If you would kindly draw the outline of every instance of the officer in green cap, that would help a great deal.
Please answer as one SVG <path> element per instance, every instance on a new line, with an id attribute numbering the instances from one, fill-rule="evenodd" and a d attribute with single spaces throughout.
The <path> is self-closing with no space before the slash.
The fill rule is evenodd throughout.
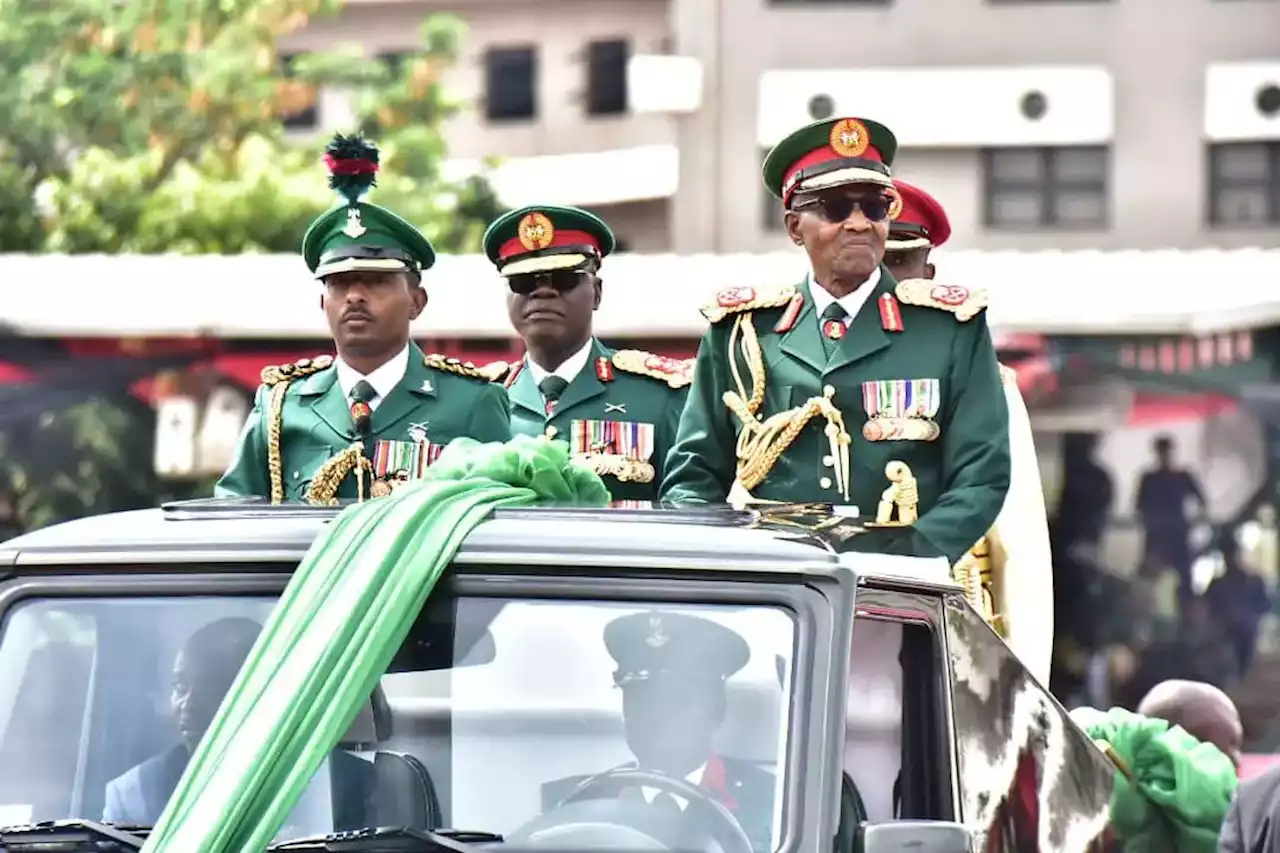
<path id="1" fill-rule="evenodd" d="M 775 774 L 748 761 L 719 754 L 715 747 L 716 736 L 725 720 L 728 706 L 727 680 L 747 665 L 752 650 L 744 638 L 732 630 L 709 619 L 680 612 L 655 610 L 618 617 L 604 627 L 604 645 L 617 664 L 612 680 L 622 693 L 622 709 L 626 740 L 635 762 L 622 767 L 654 771 L 666 776 L 687 781 L 728 811 L 760 853 L 772 850 Z M 644 791 L 645 802 L 633 804 L 639 816 L 648 814 L 675 829 L 699 816 L 672 793 L 651 789 Z M 588 777 L 573 776 L 546 782 L 542 789 L 543 811 L 552 811 Z M 628 793 L 601 789 L 600 796 Z"/>
<path id="2" fill-rule="evenodd" d="M 506 214 L 491 224 L 484 235 L 484 251 L 507 281 L 509 319 L 527 349 L 524 358 L 513 364 L 499 362 L 485 367 L 491 378 L 504 384 L 510 395 L 514 432 L 568 441 L 573 454 L 603 477 L 616 502 L 646 502 L 655 498 L 666 454 L 671 448 L 691 377 L 692 364 L 633 349 L 612 350 L 593 336 L 593 317 L 602 300 L 601 262 L 615 247 L 615 237 L 605 222 L 586 210 L 548 205 L 522 208 Z"/>
<path id="3" fill-rule="evenodd" d="M 273 502 L 302 501 L 318 504 L 388 494 L 396 485 L 419 479 L 449 441 L 463 436 L 482 441 L 505 441 L 511 437 L 509 405 L 504 390 L 491 384 L 475 366 L 437 355 L 425 355 L 409 338 L 409 328 L 428 302 L 420 277 L 436 260 L 431 244 L 417 229 L 391 211 L 360 199 L 376 181 L 378 149 L 363 139 L 338 135 L 325 151 L 331 186 L 346 199 L 314 221 L 304 236 L 302 253 L 309 268 L 323 285 L 321 302 L 336 345 L 337 360 L 327 355 L 266 368 L 233 462 L 216 486 L 218 496 L 265 496 Z"/>
<path id="4" fill-rule="evenodd" d="M 1010 479 L 1007 408 L 984 310 L 986 294 L 923 280 L 896 282 L 882 263 L 890 223 L 902 207 L 889 173 L 898 143 L 888 128 L 870 120 L 844 117 L 815 122 L 789 135 L 769 153 L 763 168 L 766 185 L 782 202 L 788 235 L 808 255 L 811 272 L 801 282 L 760 289 L 735 287 L 721 291 L 703 312 L 712 325 L 701 343 L 689 402 L 669 462 L 662 498 L 678 502 L 768 501 L 828 503 L 882 529 L 854 539 L 851 547 L 922 556 L 946 556 L 953 564 L 989 529 L 1001 507 Z"/>

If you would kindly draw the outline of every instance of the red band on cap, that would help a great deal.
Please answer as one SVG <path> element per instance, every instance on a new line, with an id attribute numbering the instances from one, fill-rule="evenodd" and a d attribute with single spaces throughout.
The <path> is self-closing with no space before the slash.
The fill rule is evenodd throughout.
<path id="1" fill-rule="evenodd" d="M 825 145 L 806 154 L 790 166 L 785 173 L 782 187 L 790 187 L 784 193 L 784 203 L 789 199 L 794 189 L 791 185 L 792 179 L 799 171 L 821 165 L 835 160 L 848 159 L 839 154 L 829 145 Z M 874 146 L 868 146 L 865 151 L 854 159 L 879 163 L 884 163 L 880 153 Z"/>
<path id="2" fill-rule="evenodd" d="M 593 247 L 598 254 L 601 248 L 599 240 L 588 232 L 572 230 L 562 230 L 556 229 L 553 234 L 551 243 L 541 249 L 571 246 L 578 246 L 587 245 Z M 498 254 L 499 260 L 505 260 L 514 256 L 527 254 L 531 251 L 525 247 L 518 236 L 504 242 L 500 248 Z"/>
<path id="3" fill-rule="evenodd" d="M 891 236 L 901 226 L 914 226 L 922 230 L 933 246 L 940 246 L 948 240 L 951 232 L 949 221 L 944 209 L 937 199 L 923 190 L 908 183 L 895 180 L 894 185 L 902 199 L 903 209 L 890 225 Z"/>

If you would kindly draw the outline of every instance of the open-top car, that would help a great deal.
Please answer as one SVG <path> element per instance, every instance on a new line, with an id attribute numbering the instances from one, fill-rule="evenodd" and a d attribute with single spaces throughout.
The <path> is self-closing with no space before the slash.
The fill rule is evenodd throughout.
<path id="1" fill-rule="evenodd" d="M 276 836 L 279 850 L 483 848 L 757 852 L 906 850 L 1081 851 L 1093 849 L 1106 830 L 1115 767 L 1026 669 L 954 584 L 946 561 L 843 552 L 851 527 L 837 516 L 778 506 L 762 510 L 648 508 L 498 510 L 470 534 L 374 692 Z M 0 832 L 0 849 L 19 849 L 42 832 L 82 833 L 94 849 L 129 849 L 159 817 L 190 756 L 294 569 L 337 510 L 235 500 L 196 501 L 78 520 L 19 537 L 0 551 L 0 824 L 29 826 Z M 31 823 L 76 820 L 33 830 Z"/>

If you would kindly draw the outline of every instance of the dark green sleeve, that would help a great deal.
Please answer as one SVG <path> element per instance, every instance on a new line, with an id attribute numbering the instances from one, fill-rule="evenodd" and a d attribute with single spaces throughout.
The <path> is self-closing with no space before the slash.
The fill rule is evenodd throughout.
<path id="1" fill-rule="evenodd" d="M 259 386 L 252 409 L 244 425 L 232 463 L 215 485 L 214 497 L 251 496 L 270 497 L 267 462 L 267 420 L 269 393 L 267 386 Z"/>
<path id="2" fill-rule="evenodd" d="M 657 486 L 661 486 L 665 473 L 665 464 L 676 441 L 680 419 L 688 397 L 688 386 L 668 393 L 665 409 L 660 422 L 656 428 L 657 432 L 655 440 L 656 451 L 661 455 L 655 460 Z"/>
<path id="3" fill-rule="evenodd" d="M 942 491 L 936 504 L 922 515 L 914 527 L 915 536 L 954 564 L 990 529 L 1002 507 L 1010 483 L 1009 414 L 985 313 L 965 324 L 953 343 L 948 399 L 940 420 L 943 461 Z"/>
<path id="4" fill-rule="evenodd" d="M 679 422 L 675 442 L 665 461 L 665 474 L 659 497 L 666 501 L 693 503 L 722 502 L 726 500 L 734 479 L 736 435 L 722 398 L 727 386 L 727 335 L 725 329 L 713 325 L 704 336 L 697 355 L 694 377 Z"/>
<path id="5" fill-rule="evenodd" d="M 510 404 L 505 388 L 497 384 L 489 384 L 481 387 L 479 396 L 473 408 L 467 435 L 480 442 L 506 442 L 512 438 L 510 409 Z"/>

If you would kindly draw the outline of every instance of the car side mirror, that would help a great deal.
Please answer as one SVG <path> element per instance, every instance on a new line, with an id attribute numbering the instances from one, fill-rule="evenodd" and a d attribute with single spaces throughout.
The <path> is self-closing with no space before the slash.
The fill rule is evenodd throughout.
<path id="1" fill-rule="evenodd" d="M 900 820 L 886 823 L 865 823 L 861 826 L 855 850 L 861 853 L 938 853 L 973 853 L 973 838 L 971 833 L 958 823 L 940 821 Z"/>

